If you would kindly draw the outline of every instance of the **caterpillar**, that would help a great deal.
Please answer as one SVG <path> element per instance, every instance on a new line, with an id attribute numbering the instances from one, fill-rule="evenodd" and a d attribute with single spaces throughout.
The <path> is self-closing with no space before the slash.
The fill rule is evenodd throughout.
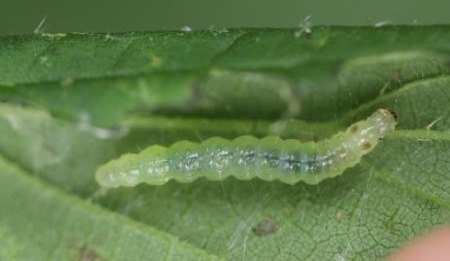
<path id="1" fill-rule="evenodd" d="M 370 152 L 385 135 L 393 131 L 397 123 L 395 114 L 385 109 L 379 109 L 366 119 L 353 124 L 345 131 L 339 132 L 330 138 L 319 142 L 303 142 L 293 139 L 284 140 L 275 136 L 268 136 L 261 139 L 248 135 L 240 136 L 233 140 L 228 140 L 218 137 L 212 137 L 200 143 L 181 141 L 175 143 L 169 147 L 165 147 L 157 145 L 151 146 L 137 154 L 126 154 L 99 167 L 96 173 L 96 179 L 99 184 L 104 187 L 134 186 L 143 182 L 152 185 L 161 185 L 172 179 L 182 182 L 190 182 L 200 177 L 205 177 L 211 180 L 222 180 L 229 176 L 233 176 L 241 180 L 247 180 L 257 177 L 263 180 L 270 181 L 277 179 L 283 183 L 292 184 L 302 181 L 308 184 L 317 184 L 322 180 L 340 175 L 347 169 L 358 164 L 362 156 Z"/>

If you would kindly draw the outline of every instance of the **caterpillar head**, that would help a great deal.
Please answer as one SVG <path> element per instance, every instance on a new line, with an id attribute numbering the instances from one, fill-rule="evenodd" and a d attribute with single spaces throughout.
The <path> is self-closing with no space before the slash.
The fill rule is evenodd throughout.
<path id="1" fill-rule="evenodd" d="M 347 131 L 350 136 L 352 141 L 358 145 L 363 151 L 370 151 L 378 141 L 394 130 L 397 124 L 397 118 L 394 112 L 390 111 L 386 109 L 379 109 L 376 111 L 364 121 L 359 122 L 352 125 Z"/>

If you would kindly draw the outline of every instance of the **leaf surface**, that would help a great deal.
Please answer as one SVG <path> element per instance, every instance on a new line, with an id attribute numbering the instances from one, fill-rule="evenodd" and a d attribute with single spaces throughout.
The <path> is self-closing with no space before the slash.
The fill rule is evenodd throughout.
<path id="1" fill-rule="evenodd" d="M 121 258 L 135 261 L 149 255 L 165 259 L 294 260 L 380 260 L 412 237 L 450 221 L 450 81 L 449 70 L 450 26 L 432 26 L 428 27 L 315 27 L 311 35 L 296 37 L 295 30 L 264 29 L 191 32 L 170 32 L 4 37 L 0 39 L 0 156 L 0 205 L 4 210 L 0 216 L 0 238 L 6 243 L 0 246 L 0 257 L 26 259 L 32 256 L 42 260 L 75 260 L 82 255 L 94 255 L 106 260 Z M 226 180 L 220 183 L 201 179 L 189 184 L 171 182 L 163 186 L 142 185 L 105 191 L 96 184 L 94 174 L 97 167 L 122 153 L 139 151 L 152 144 L 168 145 L 180 139 L 200 141 L 213 136 L 232 138 L 246 134 L 258 136 L 273 135 L 304 140 L 320 140 L 367 116 L 380 107 L 396 111 L 399 121 L 398 129 L 382 142 L 355 167 L 347 170 L 342 176 L 311 186 L 300 183 L 292 186 L 276 182 Z"/>

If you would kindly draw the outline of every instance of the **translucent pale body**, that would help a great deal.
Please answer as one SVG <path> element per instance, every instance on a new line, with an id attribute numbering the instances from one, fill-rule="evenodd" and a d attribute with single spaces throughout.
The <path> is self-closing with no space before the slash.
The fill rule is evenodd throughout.
<path id="1" fill-rule="evenodd" d="M 365 120 L 353 124 L 344 132 L 340 132 L 328 139 L 316 143 L 312 142 L 303 143 L 297 140 L 284 140 L 278 137 L 270 136 L 260 139 L 250 136 L 242 136 L 232 140 L 215 137 L 208 139 L 201 143 L 197 143 L 186 141 L 180 141 L 167 148 L 160 146 L 152 146 L 137 154 L 127 154 L 100 167 L 96 174 L 96 179 L 101 186 L 108 187 L 131 186 L 144 182 L 153 185 L 161 185 L 172 179 L 182 182 L 190 182 L 200 177 L 205 177 L 212 180 L 222 180 L 229 176 L 233 176 L 239 179 L 246 180 L 256 177 L 269 181 L 277 179 L 285 183 L 294 184 L 300 181 L 310 184 L 316 184 L 325 179 L 340 175 L 347 169 L 358 164 L 362 156 L 370 152 L 385 135 L 394 130 L 397 123 L 395 117 L 389 110 L 379 109 Z"/>

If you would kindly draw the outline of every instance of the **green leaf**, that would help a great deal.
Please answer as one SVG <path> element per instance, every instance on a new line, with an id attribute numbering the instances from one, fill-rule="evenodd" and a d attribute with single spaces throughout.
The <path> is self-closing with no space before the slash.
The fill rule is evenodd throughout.
<path id="1" fill-rule="evenodd" d="M 73 260 L 87 258 L 140 260 L 142 256 L 168 259 L 291 260 L 380 260 L 409 239 L 435 227 L 450 222 L 450 128 L 450 26 L 431 26 L 427 27 L 314 27 L 311 35 L 296 37 L 296 29 L 268 29 L 209 31 L 187 33 L 171 32 L 14 36 L 0 38 L 0 202 L 0 240 L 0 259 Z M 163 186 L 142 185 L 105 191 L 96 184 L 94 174 L 98 166 L 126 152 L 135 152 L 153 144 L 168 145 L 180 139 L 199 141 L 214 136 L 233 138 L 247 133 L 260 137 L 271 134 L 304 140 L 320 140 L 367 116 L 380 107 L 396 111 L 399 121 L 398 129 L 382 142 L 355 167 L 347 170 L 343 176 L 325 181 L 316 186 L 301 184 L 292 186 L 276 182 L 226 180 L 222 182 L 200 180 L 187 184 L 171 182 Z"/>
<path id="2" fill-rule="evenodd" d="M 151 227 L 140 224 L 111 212 L 106 211 L 86 201 L 65 193 L 43 183 L 4 159 L 0 157 L 1 181 L 0 203 L 4 212 L 0 216 L 0 238 L 7 243 L 0 248 L 0 257 L 4 260 L 138 260 L 146 259 L 191 260 L 210 260 L 215 258 L 199 249 L 179 241 L 175 237 Z"/>

